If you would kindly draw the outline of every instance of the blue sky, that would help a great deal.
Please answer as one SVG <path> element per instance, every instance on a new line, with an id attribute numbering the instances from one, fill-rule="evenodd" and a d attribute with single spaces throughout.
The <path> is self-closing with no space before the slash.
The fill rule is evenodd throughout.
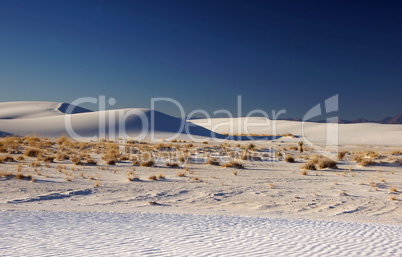
<path id="1" fill-rule="evenodd" d="M 27 100 L 71 102 L 80 97 L 105 95 L 116 99 L 116 105 L 111 108 L 140 107 L 150 108 L 151 97 L 171 97 L 182 104 L 187 114 L 193 110 L 201 108 L 210 113 L 218 109 L 227 109 L 235 114 L 237 95 L 243 95 L 243 115 L 256 108 L 268 111 L 286 109 L 287 113 L 280 117 L 302 117 L 310 108 L 335 94 L 339 94 L 340 119 L 366 118 L 375 120 L 388 116 L 402 114 L 402 2 L 398 1 L 59 1 L 8 1 L 0 0 L 0 101 L 14 101 Z M 158 104 L 157 109 L 169 114 L 177 115 L 177 109 L 172 104 Z M 88 105 L 92 110 L 97 108 L 93 105 Z"/>

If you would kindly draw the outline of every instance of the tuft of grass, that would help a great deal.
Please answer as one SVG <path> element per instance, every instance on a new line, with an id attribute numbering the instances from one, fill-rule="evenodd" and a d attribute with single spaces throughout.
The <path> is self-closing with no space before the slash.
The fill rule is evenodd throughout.
<path id="1" fill-rule="evenodd" d="M 301 169 L 306 170 L 316 170 L 316 166 L 315 166 L 314 162 L 310 161 L 308 163 L 304 164 L 301 168 Z"/>
<path id="2" fill-rule="evenodd" d="M 346 192 L 342 191 L 340 193 L 339 191 L 339 196 L 347 196 Z"/>
<path id="3" fill-rule="evenodd" d="M 234 168 L 240 169 L 244 169 L 244 167 L 242 163 L 236 161 L 232 161 L 227 163 L 226 162 L 223 166 L 222 164 L 222 167 L 227 168 L 231 167 Z"/>
<path id="4" fill-rule="evenodd" d="M 161 173 L 159 173 L 157 177 L 158 180 L 162 179 L 166 179 L 164 175 Z"/>
<path id="5" fill-rule="evenodd" d="M 274 188 L 274 184 L 273 183 L 269 183 L 270 188 L 273 189 Z"/>
<path id="6" fill-rule="evenodd" d="M 168 167 L 175 168 L 179 168 L 179 164 L 178 163 L 174 163 L 166 162 L 166 166 Z"/>
<path id="7" fill-rule="evenodd" d="M 89 165 L 97 165 L 97 162 L 91 158 L 87 158 L 86 160 L 86 164 Z"/>
<path id="8" fill-rule="evenodd" d="M 334 161 L 330 159 L 326 158 L 323 158 L 319 160 L 317 164 L 319 169 L 330 168 L 336 169 L 337 167 L 337 163 Z"/>
<path id="9" fill-rule="evenodd" d="M 32 178 L 32 176 L 30 175 L 24 175 L 21 173 L 17 173 L 15 176 L 16 179 L 19 180 L 31 180 Z"/>
<path id="10" fill-rule="evenodd" d="M 151 180 L 157 180 L 158 179 L 156 175 L 150 175 L 148 179 Z"/>
<path id="11" fill-rule="evenodd" d="M 285 161 L 290 163 L 294 163 L 295 161 L 294 157 L 288 154 L 289 155 L 286 155 L 284 159 Z"/>
<path id="12" fill-rule="evenodd" d="M 393 184 L 390 189 L 391 192 L 397 192 L 397 190 L 395 186 Z"/>
<path id="13" fill-rule="evenodd" d="M 140 166 L 145 167 L 150 167 L 154 166 L 154 161 L 152 160 L 146 160 L 148 161 L 144 161 L 140 163 Z"/>
<path id="14" fill-rule="evenodd" d="M 10 156 L 5 156 L 7 157 L 3 157 L 2 160 L 1 158 L 2 162 L 14 162 L 15 161 L 14 158 Z"/>
<path id="15" fill-rule="evenodd" d="M 186 177 L 186 172 L 184 172 L 180 171 L 182 172 L 178 172 L 175 174 L 179 177 Z"/>
<path id="16" fill-rule="evenodd" d="M 29 148 L 31 149 L 27 149 L 24 154 L 26 155 L 24 156 L 31 157 L 38 157 L 41 153 L 42 151 L 39 149 Z"/>
<path id="17" fill-rule="evenodd" d="M 209 159 L 208 159 L 206 164 L 210 165 L 219 166 L 220 166 L 220 165 L 219 161 L 215 158 L 211 158 Z"/>
<path id="18" fill-rule="evenodd" d="M 344 159 L 344 158 L 348 152 L 346 151 L 342 151 L 338 153 L 338 159 L 340 160 Z"/>
<path id="19" fill-rule="evenodd" d="M 373 159 L 369 159 L 366 158 L 362 159 L 359 163 L 359 165 L 363 167 L 375 165 L 376 164 L 374 160 Z"/>
<path id="20" fill-rule="evenodd" d="M 301 175 L 307 175 L 307 170 L 305 169 L 303 169 Z"/>

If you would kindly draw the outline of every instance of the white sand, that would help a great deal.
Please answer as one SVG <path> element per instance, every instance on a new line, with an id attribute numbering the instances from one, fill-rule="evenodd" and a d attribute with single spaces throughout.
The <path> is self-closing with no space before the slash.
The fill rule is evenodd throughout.
<path id="1" fill-rule="evenodd" d="M 243 161 L 244 169 L 224 168 L 205 164 L 204 153 L 218 157 L 221 142 L 194 143 L 194 159 L 187 164 L 188 170 L 185 177 L 176 176 L 185 169 L 165 167 L 166 159 L 160 159 L 154 167 L 134 167 L 130 161 L 119 161 L 116 166 L 107 166 L 99 154 L 91 152 L 91 156 L 98 162 L 97 166 L 76 166 L 67 160 L 34 167 L 30 166 L 37 158 L 25 158 L 20 167 L 22 174 L 34 176 L 35 182 L 4 177 L 0 178 L 0 224 L 0 251 L 8 256 L 67 254 L 74 256 L 90 254 L 99 256 L 103 254 L 128 255 L 215 255 L 304 256 L 401 256 L 400 226 L 402 222 L 401 194 L 402 188 L 402 169 L 400 164 L 393 162 L 402 156 L 391 156 L 390 151 L 400 149 L 402 142 L 401 125 L 365 124 L 340 125 L 340 148 L 352 152 L 338 162 L 338 169 L 325 169 L 302 174 L 300 168 L 314 152 L 306 151 L 302 154 L 289 148 L 301 140 L 301 122 L 278 121 L 277 134 L 292 133 L 297 137 L 281 137 L 275 140 L 254 140 L 259 155 L 269 154 L 270 149 L 293 155 L 297 163 L 287 163 L 282 159 L 259 161 Z M 60 103 L 32 103 L 0 103 L 0 132 L 20 135 L 36 133 L 56 138 L 66 132 L 63 113 L 59 111 Z M 82 135 L 94 135 L 98 130 L 99 112 L 72 113 L 74 130 Z M 157 112 L 156 134 L 162 139 L 171 134 L 181 121 Z M 362 167 L 352 160 L 354 151 L 376 151 L 381 155 L 374 166 Z M 306 136 L 314 142 L 323 143 L 325 138 L 325 124 L 309 123 L 306 128 Z M 235 124 L 233 132 L 220 125 L 228 119 L 214 119 L 212 124 L 205 125 L 201 119 L 193 122 L 221 133 L 244 133 Z M 132 115 L 125 126 L 129 134 L 135 135 L 141 127 L 138 116 Z M 19 164 L 15 162 L 0 163 L 0 172 L 16 173 Z M 272 125 L 263 127 L 251 126 L 249 133 L 272 134 Z M 201 127 L 194 127 L 193 134 L 206 139 L 211 131 Z M 226 141 L 232 150 L 239 144 L 246 147 L 251 141 Z M 141 181 L 128 181 L 127 176 L 133 169 Z M 166 179 L 155 181 L 149 180 L 149 176 L 163 174 Z M 22 154 L 1 153 L 0 157 L 9 156 L 16 158 Z M 125 112 L 136 110 L 149 115 L 148 109 L 125 109 Z M 256 122 L 267 122 L 260 118 L 252 118 Z M 374 223 L 383 225 L 360 224 L 354 222 Z M 186 143 L 174 143 L 182 148 Z M 47 150 L 57 150 L 57 144 Z M 106 118 L 114 111 L 106 111 Z M 215 215 L 209 216 L 196 216 L 192 214 Z M 330 153 L 331 149 L 325 149 L 323 153 Z M 117 120 L 111 127 L 119 126 Z M 149 202 L 159 203 L 152 206 Z M 346 223 L 333 221 L 351 221 Z"/>
<path id="2" fill-rule="evenodd" d="M 70 256 L 257 256 L 376 256 L 402 256 L 402 227 L 393 226 L 338 222 L 261 218 L 214 216 L 123 213 L 93 212 L 8 212 L 0 212 L 0 252 L 8 256 L 53 256 L 57 255 Z"/>

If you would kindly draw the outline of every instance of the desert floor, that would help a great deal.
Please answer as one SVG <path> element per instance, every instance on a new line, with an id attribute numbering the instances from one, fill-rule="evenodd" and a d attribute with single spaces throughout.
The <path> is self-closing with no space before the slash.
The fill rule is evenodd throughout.
<path id="1" fill-rule="evenodd" d="M 111 142 L 83 143 L 57 139 L 44 139 L 26 137 L 5 142 L 7 152 L 1 154 L 0 173 L 0 210 L 61 211 L 136 212 L 145 213 L 194 214 L 294 218 L 366 222 L 402 225 L 402 180 L 401 151 L 391 147 L 357 146 L 341 146 L 341 151 L 346 151 L 342 159 L 336 159 L 337 168 L 326 168 L 314 170 L 300 169 L 303 165 L 320 155 L 330 154 L 330 152 L 318 152 L 307 147 L 300 153 L 297 139 L 291 138 L 282 140 L 243 142 L 230 141 L 223 143 L 210 142 L 198 143 L 178 142 L 146 143 L 132 142 L 129 147 L 115 144 Z M 221 166 L 233 160 L 244 168 Z M 33 149 L 39 150 L 39 156 L 29 157 L 27 152 Z M 153 166 L 147 165 L 142 159 L 153 157 Z M 368 165 L 359 163 L 360 159 L 373 161 Z M 124 154 L 117 149 L 130 149 L 130 154 Z M 287 156 L 292 156 L 295 162 L 286 162 Z M 94 161 L 96 165 L 87 164 L 88 160 Z M 116 163 L 107 163 L 111 157 Z"/>

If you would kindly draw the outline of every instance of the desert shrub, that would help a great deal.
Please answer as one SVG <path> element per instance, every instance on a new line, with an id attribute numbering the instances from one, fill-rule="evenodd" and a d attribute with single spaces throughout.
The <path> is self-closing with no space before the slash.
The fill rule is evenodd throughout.
<path id="1" fill-rule="evenodd" d="M 368 166 L 375 165 L 375 161 L 373 159 L 369 159 L 366 158 L 362 159 L 359 163 L 359 165 L 363 167 Z"/>
<path id="2" fill-rule="evenodd" d="M 314 162 L 313 161 L 309 161 L 309 162 L 304 164 L 301 168 L 301 169 L 306 170 L 316 170 L 316 167 Z"/>
<path id="3" fill-rule="evenodd" d="M 287 154 L 284 160 L 285 160 L 285 161 L 290 163 L 294 163 L 295 161 L 294 157 L 288 154 L 288 156 Z"/>
<path id="4" fill-rule="evenodd" d="M 139 166 L 140 165 L 140 161 L 139 163 L 138 158 L 134 157 L 133 156 L 132 161 L 133 166 Z"/>
<path id="5" fill-rule="evenodd" d="M 232 162 L 225 163 L 225 164 L 221 166 L 226 168 L 230 167 L 239 169 L 243 169 L 245 167 L 242 164 L 242 163 L 234 161 L 230 161 Z"/>
<path id="6" fill-rule="evenodd" d="M 168 167 L 175 168 L 179 168 L 180 167 L 178 163 L 174 163 L 166 162 L 166 166 Z"/>
<path id="7" fill-rule="evenodd" d="M 316 155 L 315 154 L 309 162 L 310 163 L 317 165 L 319 169 L 330 168 L 336 169 L 337 167 L 337 163 L 334 161 L 328 158 L 322 156 Z"/>
<path id="8" fill-rule="evenodd" d="M 302 153 L 303 151 L 303 147 L 304 143 L 305 142 L 301 141 L 297 144 L 299 144 L 299 152 Z"/>
<path id="9" fill-rule="evenodd" d="M 61 161 L 68 160 L 69 158 L 68 154 L 64 153 L 59 151 L 59 152 L 56 153 L 56 159 L 57 161 Z"/>
<path id="10" fill-rule="evenodd" d="M 22 161 L 26 159 L 22 156 L 19 156 L 15 159 L 18 161 Z"/>
<path id="11" fill-rule="evenodd" d="M 146 167 L 150 167 L 154 166 L 154 161 L 152 160 L 148 160 L 146 161 L 142 161 L 140 164 L 140 166 Z"/>
<path id="12" fill-rule="evenodd" d="M 0 153 L 6 153 L 7 151 L 7 146 L 5 142 L 0 142 Z"/>
<path id="13" fill-rule="evenodd" d="M 54 162 L 55 157 L 53 156 L 47 156 L 42 160 L 45 162 L 49 163 L 50 162 Z"/>
<path id="14" fill-rule="evenodd" d="M 158 174 L 157 178 L 158 180 L 163 179 L 165 179 L 165 176 L 161 173 L 159 174 Z"/>
<path id="15" fill-rule="evenodd" d="M 366 156 L 373 158 L 377 158 L 380 157 L 380 154 L 374 151 L 368 151 L 367 153 L 366 151 Z"/>
<path id="16" fill-rule="evenodd" d="M 400 150 L 395 150 L 390 153 L 393 155 L 402 155 L 402 151 Z"/>
<path id="17" fill-rule="evenodd" d="M 16 179 L 21 180 L 23 179 L 30 180 L 32 179 L 32 176 L 30 175 L 24 175 L 21 173 L 17 173 L 15 177 Z"/>
<path id="18" fill-rule="evenodd" d="M 1 157 L 2 162 L 14 162 L 15 161 L 13 157 L 9 156 L 7 156 L 2 158 Z"/>
<path id="19" fill-rule="evenodd" d="M 28 136 L 25 138 L 28 145 L 32 147 L 42 147 L 43 145 L 40 138 L 36 136 Z"/>
<path id="20" fill-rule="evenodd" d="M 206 164 L 210 165 L 219 166 L 220 166 L 220 165 L 219 161 L 215 158 L 211 158 L 209 159 L 208 159 Z"/>
<path id="21" fill-rule="evenodd" d="M 86 158 L 86 161 L 87 165 L 97 165 L 97 162 L 91 158 Z"/>
<path id="22" fill-rule="evenodd" d="M 39 149 L 29 148 L 31 149 L 27 149 L 25 152 L 25 156 L 30 157 L 37 157 L 43 152 Z"/>
<path id="23" fill-rule="evenodd" d="M 84 165 L 84 164 L 81 159 L 82 158 L 76 157 L 78 156 L 74 156 L 70 158 L 71 162 L 75 164 L 76 165 Z"/>
<path id="24" fill-rule="evenodd" d="M 340 160 L 344 159 L 344 158 L 348 152 L 346 151 L 342 151 L 338 153 L 338 159 Z"/>
<path id="25" fill-rule="evenodd" d="M 157 180 L 158 179 L 156 175 L 150 175 L 148 179 L 151 180 Z"/>
<path id="26" fill-rule="evenodd" d="M 58 144 L 61 145 L 67 144 L 69 141 L 66 136 L 60 136 L 57 141 Z"/>
<path id="27" fill-rule="evenodd" d="M 109 165 L 116 165 L 116 160 L 110 159 L 108 160 L 106 160 L 106 164 Z"/>
<path id="28" fill-rule="evenodd" d="M 317 165 L 319 169 L 330 168 L 336 169 L 337 167 L 337 163 L 334 161 L 330 159 L 326 158 L 323 158 L 318 161 Z"/>
<path id="29" fill-rule="evenodd" d="M 290 145 L 289 150 L 293 150 L 297 151 L 298 149 L 298 147 L 296 146 L 291 146 Z"/>
<path id="30" fill-rule="evenodd" d="M 130 159 L 128 155 L 122 155 L 119 157 L 119 161 L 126 161 Z"/>

